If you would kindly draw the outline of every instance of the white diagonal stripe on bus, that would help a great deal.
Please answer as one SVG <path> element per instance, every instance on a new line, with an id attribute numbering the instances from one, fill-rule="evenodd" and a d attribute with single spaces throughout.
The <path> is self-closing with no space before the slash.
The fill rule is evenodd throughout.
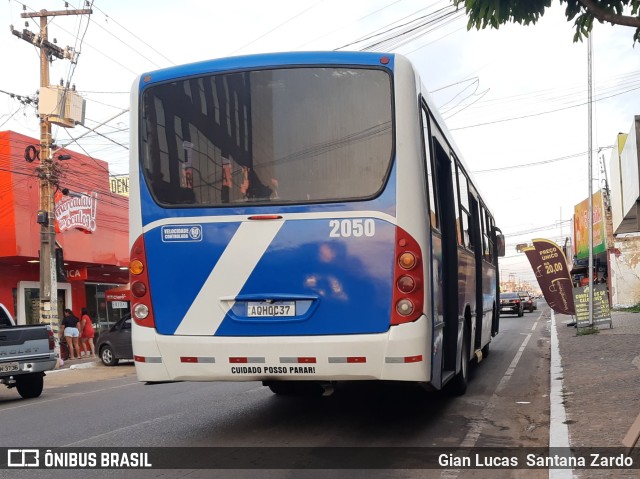
<path id="1" fill-rule="evenodd" d="M 294 213 L 276 213 L 282 217 L 282 221 L 297 220 L 307 220 L 351 218 L 372 218 L 382 220 L 394 225 L 398 222 L 395 217 L 384 212 L 364 210 L 362 211 L 349 211 Z M 254 222 L 248 218 L 255 215 L 223 215 L 213 217 L 201 216 L 197 216 L 178 218 L 166 218 L 149 223 L 143 227 L 144 234 L 156 228 L 167 225 L 198 224 L 225 223 L 233 223 L 249 221 Z M 265 223 L 270 222 L 269 220 L 264 220 L 260 223 Z"/>
<path id="2" fill-rule="evenodd" d="M 235 298 L 241 290 L 254 269 L 284 223 L 282 220 L 269 221 L 243 222 L 233 236 L 178 327 L 175 334 L 194 335 L 214 335 L 226 315 L 233 305 L 233 301 L 221 301 L 221 298 Z"/>

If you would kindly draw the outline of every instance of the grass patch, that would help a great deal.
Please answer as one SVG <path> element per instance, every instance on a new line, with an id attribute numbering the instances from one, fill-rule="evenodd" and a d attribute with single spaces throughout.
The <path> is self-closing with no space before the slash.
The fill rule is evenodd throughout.
<path id="1" fill-rule="evenodd" d="M 631 312 L 635 313 L 640 312 L 640 304 L 639 304 L 629 307 L 624 307 L 612 308 L 613 311 L 626 312 Z"/>
<path id="2" fill-rule="evenodd" d="M 583 328 L 578 328 L 577 335 L 577 336 L 588 335 L 598 334 L 599 332 L 598 328 L 594 327 L 585 327 Z"/>

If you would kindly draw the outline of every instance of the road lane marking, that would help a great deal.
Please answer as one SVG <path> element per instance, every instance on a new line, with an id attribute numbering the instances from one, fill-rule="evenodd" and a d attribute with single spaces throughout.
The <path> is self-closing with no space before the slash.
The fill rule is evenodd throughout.
<path id="1" fill-rule="evenodd" d="M 570 448 L 568 425 L 566 423 L 566 411 L 563 401 L 563 371 L 554 311 L 551 309 L 551 349 L 550 372 L 550 415 L 549 446 L 550 454 L 552 454 L 552 448 Z M 573 478 L 573 469 L 553 469 L 549 468 L 549 479 L 569 479 Z"/>
<path id="2" fill-rule="evenodd" d="M 30 401 L 26 404 L 22 404 L 14 406 L 4 408 L 0 407 L 0 413 L 11 410 L 44 404 L 56 401 L 64 400 L 68 400 L 75 397 L 82 396 L 90 394 L 102 392 L 134 385 L 139 384 L 137 381 L 133 383 L 109 387 L 91 391 L 75 393 L 69 394 L 62 397 L 47 399 L 38 400 L 37 397 L 34 401 Z"/>
<path id="3" fill-rule="evenodd" d="M 472 420 L 468 431 L 459 448 L 474 448 L 484 427 L 490 420 L 498 399 L 498 393 L 504 389 L 511 378 L 539 320 L 537 318 L 531 331 L 526 336 L 517 352 L 486 405 L 482 411 L 479 419 Z M 441 479 L 456 479 L 462 470 L 458 469 L 445 469 L 440 476 Z"/>
<path id="4" fill-rule="evenodd" d="M 135 428 L 139 428 L 140 426 L 154 424 L 164 422 L 165 420 L 175 418 L 176 414 L 167 415 L 140 422 L 135 424 L 129 424 L 129 425 L 100 434 L 86 438 L 70 443 L 66 444 L 60 447 L 69 447 L 81 445 L 89 441 L 99 439 L 103 439 L 108 436 Z"/>
<path id="5" fill-rule="evenodd" d="M 498 384 L 492 398 L 497 397 L 497 393 L 503 390 L 513 374 L 522 355 L 533 333 L 528 333 L 519 349 L 511 363 L 507 369 L 501 380 Z"/>

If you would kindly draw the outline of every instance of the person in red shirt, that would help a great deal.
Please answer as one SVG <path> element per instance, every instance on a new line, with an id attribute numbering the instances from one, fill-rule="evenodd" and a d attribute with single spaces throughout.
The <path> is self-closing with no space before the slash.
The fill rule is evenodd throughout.
<path id="1" fill-rule="evenodd" d="M 94 338 L 95 334 L 93 324 L 86 307 L 81 309 L 81 315 L 79 327 L 80 335 L 80 340 L 82 355 L 86 355 L 86 357 L 95 357 L 95 351 Z"/>

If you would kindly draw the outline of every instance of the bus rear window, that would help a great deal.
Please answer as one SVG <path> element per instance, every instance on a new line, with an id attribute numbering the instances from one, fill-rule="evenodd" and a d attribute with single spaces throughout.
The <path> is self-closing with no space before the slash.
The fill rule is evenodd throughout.
<path id="1" fill-rule="evenodd" d="M 147 87 L 142 94 L 141 131 L 141 158 L 143 174 L 155 200 L 163 206 L 223 206 L 229 204 L 254 204 L 267 203 L 290 204 L 357 200 L 375 197 L 383 189 L 389 171 L 393 148 L 391 78 L 383 69 L 308 67 L 236 72 L 191 78 Z"/>

